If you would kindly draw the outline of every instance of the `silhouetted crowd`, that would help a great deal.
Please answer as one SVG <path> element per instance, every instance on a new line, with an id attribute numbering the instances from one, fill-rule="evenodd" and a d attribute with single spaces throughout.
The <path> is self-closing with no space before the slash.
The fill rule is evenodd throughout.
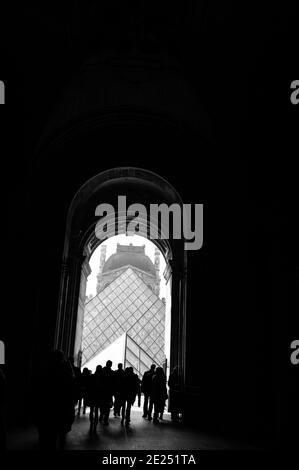
<path id="1" fill-rule="evenodd" d="M 178 372 L 176 367 L 170 375 L 168 383 L 170 397 L 168 396 L 164 369 L 153 364 L 149 370 L 145 372 L 141 381 L 131 366 L 123 369 L 123 364 L 118 364 L 117 370 L 112 370 L 112 363 L 109 359 L 104 367 L 98 365 L 94 373 L 85 367 L 81 373 L 81 369 L 74 365 L 74 358 L 65 359 L 61 351 L 56 350 L 51 354 L 48 366 L 44 368 L 39 379 L 37 398 L 37 413 L 40 449 L 64 448 L 66 434 L 70 431 L 75 418 L 75 411 L 79 417 L 81 413 L 85 414 L 89 406 L 90 435 L 95 433 L 99 422 L 108 425 L 111 411 L 113 410 L 114 417 L 120 417 L 121 426 L 129 426 L 131 419 L 131 409 L 137 398 L 139 408 L 141 404 L 141 392 L 144 396 L 143 417 L 158 424 L 163 418 L 167 398 L 170 398 L 171 407 L 171 417 L 175 422 L 179 416 L 174 392 L 178 382 Z"/>

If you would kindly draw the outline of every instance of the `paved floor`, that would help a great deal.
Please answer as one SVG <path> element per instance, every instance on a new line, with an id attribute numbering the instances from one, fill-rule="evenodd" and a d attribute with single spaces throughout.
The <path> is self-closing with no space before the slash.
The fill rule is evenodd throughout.
<path id="1" fill-rule="evenodd" d="M 100 450 L 104 449 L 115 450 L 174 450 L 178 449 L 183 450 L 205 450 L 246 449 L 250 449 L 250 447 L 230 440 L 214 437 L 190 428 L 180 423 L 176 424 L 171 421 L 169 415 L 165 415 L 165 420 L 158 424 L 154 424 L 142 418 L 142 412 L 138 409 L 132 410 L 132 419 L 130 427 L 127 429 L 121 425 L 120 418 L 115 418 L 111 415 L 109 427 L 99 424 L 96 435 L 89 436 L 89 421 L 88 414 L 76 418 L 71 431 L 67 437 L 66 450 Z M 20 430 L 9 433 L 8 440 L 8 448 L 11 450 L 32 450 L 37 449 L 37 432 L 33 427 L 25 430 Z"/>

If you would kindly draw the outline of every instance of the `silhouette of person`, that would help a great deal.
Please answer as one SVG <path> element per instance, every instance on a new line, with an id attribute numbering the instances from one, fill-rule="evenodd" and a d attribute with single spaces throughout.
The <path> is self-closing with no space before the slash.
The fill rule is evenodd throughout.
<path id="1" fill-rule="evenodd" d="M 134 373 L 136 384 L 136 388 L 137 390 L 136 395 L 138 398 L 138 407 L 142 406 L 141 405 L 141 380 L 140 380 L 138 375 L 135 373 Z"/>
<path id="2" fill-rule="evenodd" d="M 121 424 L 123 425 L 125 420 L 125 425 L 128 426 L 130 422 L 131 418 L 131 408 L 135 401 L 136 397 L 138 393 L 139 385 L 139 379 L 137 375 L 133 371 L 133 367 L 127 367 L 125 370 L 124 376 L 122 384 L 121 395 L 122 406 L 121 407 L 122 415 Z"/>
<path id="3" fill-rule="evenodd" d="M 71 429 L 74 420 L 76 396 L 75 395 L 75 381 L 71 367 L 69 362 L 65 361 L 63 351 L 55 350 L 50 356 L 48 364 L 41 372 L 38 388 L 38 419 L 39 445 L 42 450 L 50 450 L 63 449 L 65 441 L 66 435 Z"/>
<path id="4" fill-rule="evenodd" d="M 159 423 L 159 417 L 163 419 L 163 414 L 165 406 L 166 399 L 168 398 L 166 384 L 166 378 L 162 367 L 157 367 L 156 372 L 152 379 L 152 398 L 154 409 L 154 414 L 153 423 Z"/>
<path id="5" fill-rule="evenodd" d="M 90 409 L 90 413 L 89 417 L 90 421 L 90 434 L 96 432 L 97 425 L 99 420 L 99 416 L 98 412 L 102 405 L 102 396 L 103 378 L 103 374 L 102 365 L 97 365 L 96 369 L 94 374 L 90 376 L 88 387 L 88 397 Z"/>
<path id="6" fill-rule="evenodd" d="M 6 380 L 5 375 L 2 369 L 0 367 L 0 450 L 5 450 L 6 448 L 6 433 L 5 418 L 5 414 L 6 392 Z"/>
<path id="7" fill-rule="evenodd" d="M 68 359 L 69 362 L 71 366 L 75 379 L 75 387 L 76 399 L 76 403 L 78 403 L 80 399 L 80 387 L 81 371 L 79 367 L 75 366 L 74 359 L 74 357 L 70 356 Z"/>
<path id="8" fill-rule="evenodd" d="M 102 397 L 101 420 L 103 419 L 104 424 L 107 425 L 109 424 L 109 420 L 110 408 L 113 401 L 112 397 L 114 394 L 114 373 L 112 370 L 112 361 L 108 360 L 105 367 L 103 368 L 103 372 L 102 376 L 103 378 Z"/>
<path id="9" fill-rule="evenodd" d="M 118 364 L 118 368 L 114 373 L 114 383 L 115 387 L 114 388 L 114 416 L 120 416 L 121 400 L 121 391 L 124 375 L 123 365 L 124 364 L 120 363 Z"/>
<path id="10" fill-rule="evenodd" d="M 85 367 L 82 372 L 80 376 L 79 383 L 79 393 L 78 408 L 77 415 L 80 416 L 82 403 L 83 405 L 83 415 L 87 414 L 86 413 L 86 408 L 88 405 L 88 394 L 89 380 L 91 373 L 88 368 Z"/>
<path id="11" fill-rule="evenodd" d="M 153 404 L 151 396 L 152 388 L 152 379 L 155 372 L 155 368 L 156 368 L 155 364 L 152 364 L 150 369 L 144 373 L 141 383 L 141 391 L 144 395 L 143 416 L 143 418 L 147 418 L 152 421 L 152 414 Z"/>
<path id="12" fill-rule="evenodd" d="M 174 367 L 169 377 L 168 383 L 169 389 L 169 410 L 171 413 L 171 418 L 174 422 L 178 420 L 179 412 L 178 390 L 179 384 L 179 377 L 178 366 Z"/>
<path id="13" fill-rule="evenodd" d="M 75 366 L 74 361 L 74 357 L 72 356 L 71 355 L 68 359 L 69 362 L 72 368 L 74 375 L 76 379 L 80 377 L 81 375 L 81 371 L 79 367 Z"/>

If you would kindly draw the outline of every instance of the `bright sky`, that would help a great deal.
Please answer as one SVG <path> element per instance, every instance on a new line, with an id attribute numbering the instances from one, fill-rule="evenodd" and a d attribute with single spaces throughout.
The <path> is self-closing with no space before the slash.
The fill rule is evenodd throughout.
<path id="1" fill-rule="evenodd" d="M 117 246 L 117 242 L 124 245 L 128 245 L 131 243 L 136 246 L 145 245 L 145 253 L 154 263 L 154 259 L 155 245 L 151 241 L 143 237 L 136 235 L 130 236 L 124 235 L 119 235 L 110 238 L 103 244 L 107 246 L 106 260 L 116 252 Z M 89 262 L 92 272 L 88 277 L 87 281 L 86 296 L 92 295 L 92 296 L 96 295 L 97 275 L 99 270 L 100 260 L 100 252 L 102 244 L 94 251 L 91 257 Z M 165 260 L 161 252 L 160 259 L 160 276 L 161 280 L 160 289 L 160 298 L 166 297 L 166 289 L 165 280 L 163 276 L 164 271 L 166 266 Z"/>

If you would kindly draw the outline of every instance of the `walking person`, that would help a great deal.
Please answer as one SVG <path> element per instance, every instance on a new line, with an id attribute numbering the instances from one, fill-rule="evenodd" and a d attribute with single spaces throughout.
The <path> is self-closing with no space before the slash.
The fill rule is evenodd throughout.
<path id="1" fill-rule="evenodd" d="M 89 414 L 90 426 L 89 433 L 92 434 L 96 432 L 97 425 L 99 420 L 99 409 L 102 405 L 102 397 L 103 377 L 102 366 L 98 365 L 94 374 L 90 376 L 90 381 L 88 389 L 88 398 L 90 409 L 90 416 Z"/>
<path id="2" fill-rule="evenodd" d="M 151 396 L 152 392 L 152 379 L 154 375 L 156 366 L 152 364 L 150 369 L 144 373 L 141 383 L 141 391 L 144 395 L 143 416 L 143 418 L 148 418 L 151 422 L 152 418 L 152 414 L 153 404 Z"/>
<path id="3" fill-rule="evenodd" d="M 88 388 L 90 379 L 91 372 L 86 366 L 83 370 L 79 380 L 79 393 L 78 408 L 77 415 L 80 416 L 81 410 L 81 405 L 83 408 L 83 415 L 87 414 L 86 413 L 87 401 Z"/>
<path id="4" fill-rule="evenodd" d="M 103 368 L 102 375 L 103 382 L 102 383 L 102 398 L 101 417 L 105 425 L 108 425 L 109 423 L 110 408 L 113 401 L 112 398 L 114 394 L 115 382 L 114 377 L 114 373 L 112 370 L 112 361 L 108 360 L 105 367 Z"/>
<path id="5" fill-rule="evenodd" d="M 80 398 L 81 392 L 80 394 L 81 375 L 81 369 L 75 365 L 74 357 L 72 356 L 71 355 L 68 359 L 68 361 L 72 369 L 74 375 L 75 381 L 75 388 L 76 402 L 76 406 L 78 403 L 78 410 L 79 408 L 79 404 Z"/>
<path id="6" fill-rule="evenodd" d="M 56 350 L 50 356 L 49 361 L 41 371 L 39 379 L 37 394 L 38 427 L 39 433 L 39 443 L 42 450 L 50 450 L 63 449 L 65 441 L 66 435 L 71 429 L 75 414 L 75 405 L 76 399 L 74 375 L 69 362 L 65 361 L 63 352 Z"/>
<path id="7" fill-rule="evenodd" d="M 131 408 L 135 401 L 136 397 L 138 393 L 139 383 L 139 379 L 137 375 L 133 371 L 133 367 L 126 367 L 123 382 L 122 391 L 121 395 L 122 399 L 122 408 L 121 406 L 122 415 L 121 424 L 124 425 L 129 426 L 131 419 Z"/>
<path id="8" fill-rule="evenodd" d="M 115 417 L 120 416 L 121 402 L 121 390 L 123 382 L 124 374 L 123 365 L 124 364 L 120 363 L 118 364 L 118 368 L 114 373 L 114 387 L 115 385 L 114 392 L 114 415 Z"/>
<path id="9" fill-rule="evenodd" d="M 154 376 L 152 380 L 152 397 L 154 409 L 154 414 L 153 423 L 159 423 L 159 418 L 163 417 L 165 406 L 166 401 L 168 397 L 166 385 L 166 378 L 163 369 L 160 367 L 158 367 Z"/>

